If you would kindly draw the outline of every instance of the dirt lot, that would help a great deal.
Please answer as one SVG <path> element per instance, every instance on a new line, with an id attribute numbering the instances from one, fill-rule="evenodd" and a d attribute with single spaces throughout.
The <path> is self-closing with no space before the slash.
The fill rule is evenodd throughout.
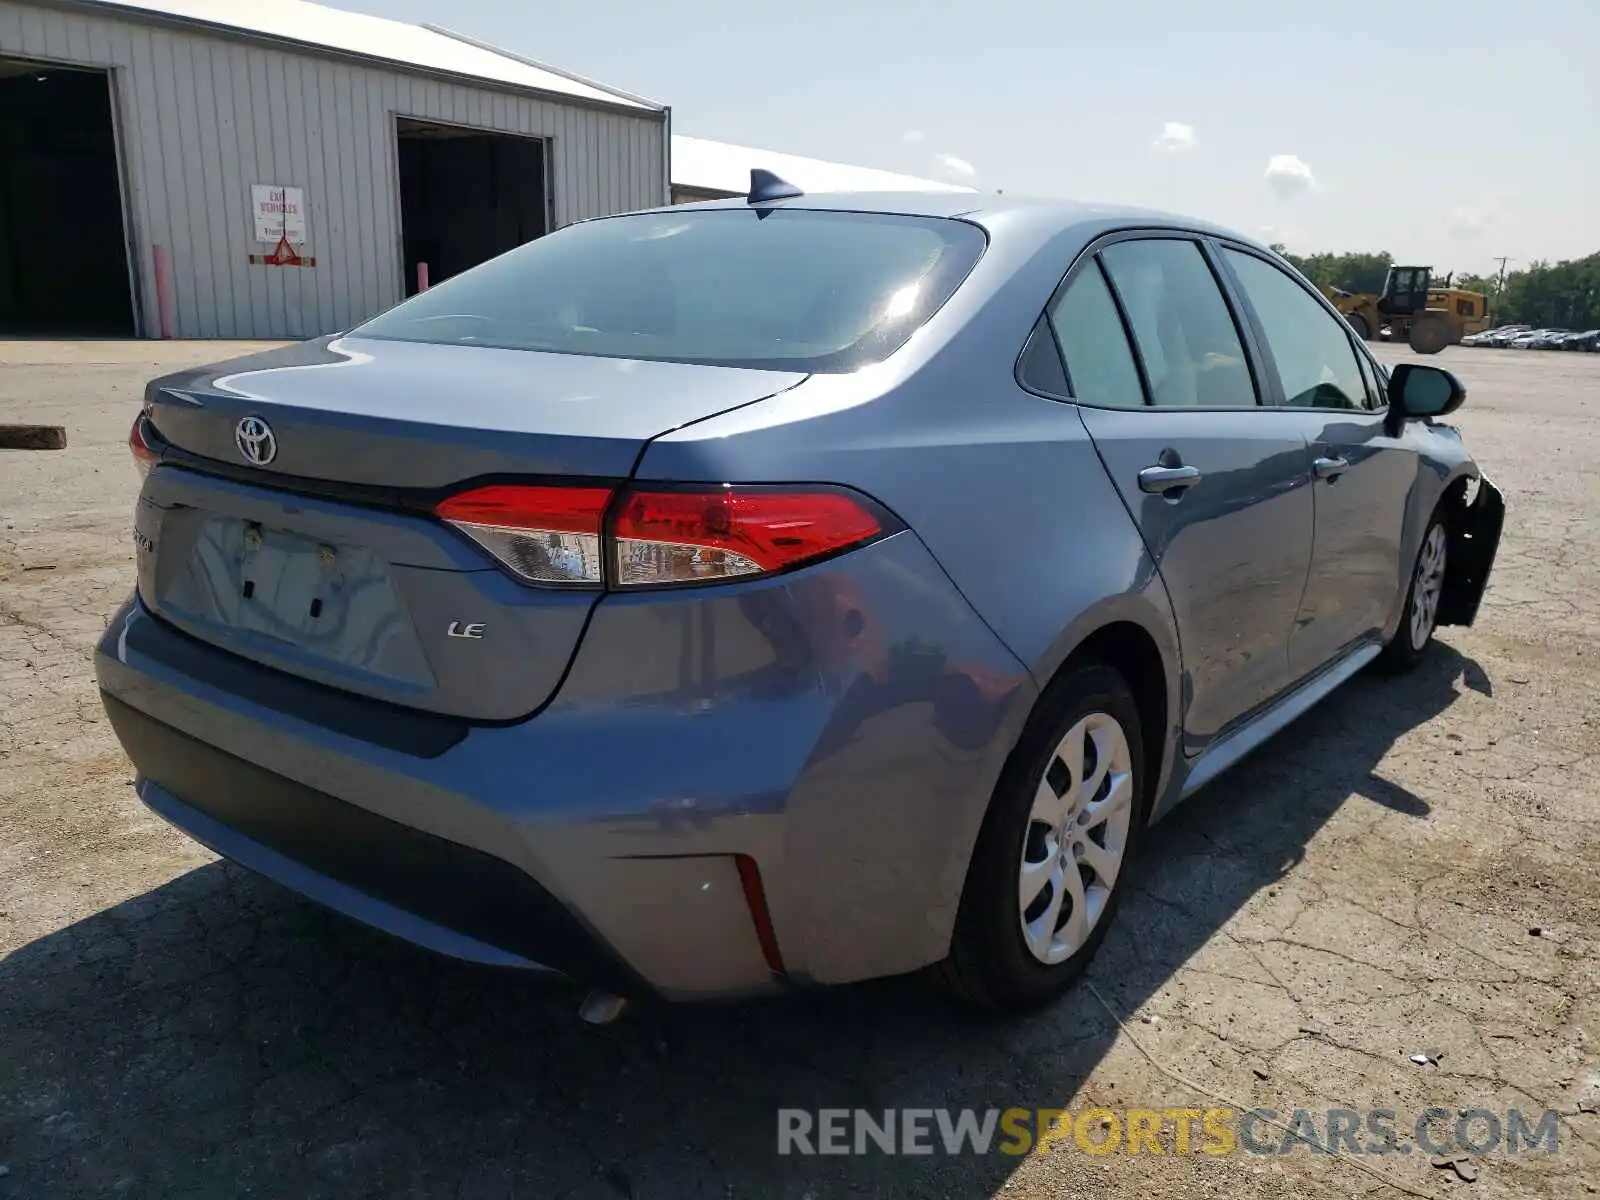
<path id="1" fill-rule="evenodd" d="M 129 513 L 137 482 L 123 442 L 143 379 L 169 366 L 221 356 L 213 344 L 0 344 L 0 420 L 65 423 L 68 450 L 0 455 L 0 1196 L 839 1197 L 1394 1196 L 1386 1183 L 1326 1154 L 1089 1156 L 1068 1143 L 1047 1156 L 778 1158 L 777 1107 L 1206 1107 L 1211 1102 L 1152 1062 L 1248 1109 L 1392 1108 L 1403 1135 L 1425 1108 L 1560 1111 L 1558 1153 L 1486 1154 L 1471 1184 L 1421 1151 L 1359 1160 L 1426 1196 L 1568 1197 L 1600 1190 L 1600 902 L 1600 356 L 1451 350 L 1442 357 L 1472 389 L 1458 423 L 1511 504 L 1505 545 L 1478 628 L 1448 631 L 1425 669 L 1399 682 L 1362 677 L 1164 824 L 1146 843 L 1137 886 L 1085 987 L 1031 1020 L 995 1023 L 955 1012 L 905 982 L 712 1010 L 643 1011 L 602 1030 L 577 1023 L 572 993 L 431 957 L 352 926 L 217 860 L 145 812 L 95 696 L 89 648 L 130 584 Z"/>

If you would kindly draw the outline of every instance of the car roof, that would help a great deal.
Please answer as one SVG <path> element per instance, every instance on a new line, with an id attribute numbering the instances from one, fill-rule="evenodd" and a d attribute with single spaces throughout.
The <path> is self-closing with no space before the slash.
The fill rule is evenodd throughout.
<path id="1" fill-rule="evenodd" d="M 1177 228 L 1224 237 L 1263 248 L 1259 242 L 1234 230 L 1179 214 L 1127 205 L 1080 200 L 1006 195 L 997 193 L 905 192 L 829 192 L 763 202 L 761 208 L 786 208 L 966 219 L 990 228 L 1003 224 L 1019 224 L 1058 232 L 1081 225 L 1104 228 L 1153 226 Z M 749 206 L 744 196 L 675 206 L 658 211 L 693 209 L 743 209 Z"/>

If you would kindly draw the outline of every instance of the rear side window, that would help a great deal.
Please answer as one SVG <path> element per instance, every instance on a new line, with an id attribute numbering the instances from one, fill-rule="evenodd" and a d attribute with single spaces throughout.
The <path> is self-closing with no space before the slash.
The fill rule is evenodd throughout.
<path id="1" fill-rule="evenodd" d="M 1100 255 L 1127 313 L 1150 386 L 1152 403 L 1162 407 L 1252 407 L 1258 404 L 1253 380 L 1232 315 L 1200 248 L 1191 241 L 1173 239 L 1152 239 L 1113 243 Z"/>
<path id="2" fill-rule="evenodd" d="M 1070 396 L 1071 392 L 1064 370 L 1055 337 L 1045 317 L 1041 316 L 1035 325 L 1019 362 L 1019 377 L 1024 385 L 1050 396 Z"/>
<path id="3" fill-rule="evenodd" d="M 720 209 L 631 215 L 575 224 L 467 271 L 389 310 L 353 331 L 351 336 L 812 372 L 847 372 L 887 357 L 943 304 L 968 274 L 986 246 L 982 230 L 962 221 L 896 215 L 787 209 Z"/>
<path id="4" fill-rule="evenodd" d="M 1326 311 L 1303 288 L 1281 270 L 1252 255 L 1229 249 L 1224 252 L 1263 331 L 1286 405 L 1298 407 L 1361 409 L 1368 407 L 1367 390 L 1346 323 Z"/>
<path id="5" fill-rule="evenodd" d="M 1114 302 L 1098 266 L 1091 261 L 1051 307 L 1048 316 L 1060 344 L 1074 398 L 1089 405 L 1122 408 L 1138 408 L 1144 406 L 1144 394 L 1138 371 Z"/>

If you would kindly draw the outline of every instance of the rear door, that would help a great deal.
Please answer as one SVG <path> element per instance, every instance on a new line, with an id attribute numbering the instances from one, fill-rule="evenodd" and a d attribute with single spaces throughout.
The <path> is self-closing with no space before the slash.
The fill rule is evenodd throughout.
<path id="1" fill-rule="evenodd" d="M 1404 429 L 1395 437 L 1387 430 L 1381 384 L 1346 327 L 1293 277 L 1258 253 L 1229 247 L 1221 255 L 1258 330 L 1272 402 L 1280 408 L 1276 418 L 1294 428 L 1310 445 L 1315 486 L 1315 539 L 1309 576 L 1290 644 L 1290 669 L 1297 679 L 1313 673 L 1356 644 L 1380 634 L 1409 574 L 1401 559 L 1406 511 L 1418 474 L 1418 456 Z"/>
<path id="2" fill-rule="evenodd" d="M 1186 744 L 1192 753 L 1288 683 L 1287 643 L 1308 568 L 1313 524 L 1308 453 L 1303 436 L 1259 407 L 1252 363 L 1204 249 L 1189 237 L 1139 235 L 1115 240 L 1078 265 L 1048 314 L 1063 351 L 1072 393 L 1105 464 L 1165 581 L 1179 627 L 1187 700 L 1184 716 Z"/>

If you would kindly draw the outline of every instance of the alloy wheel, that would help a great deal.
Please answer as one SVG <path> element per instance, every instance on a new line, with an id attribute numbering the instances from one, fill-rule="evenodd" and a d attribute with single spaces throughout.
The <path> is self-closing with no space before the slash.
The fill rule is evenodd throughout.
<path id="1" fill-rule="evenodd" d="M 1047 966 L 1062 962 L 1082 948 L 1105 911 L 1126 854 L 1133 810 L 1134 786 L 1131 754 L 1126 733 L 1115 717 L 1097 711 L 1078 720 L 1058 743 L 1037 786 L 1021 856 L 1018 886 L 1020 917 L 1024 940 L 1033 957 Z"/>
<path id="2" fill-rule="evenodd" d="M 1413 600 L 1410 618 L 1410 637 L 1413 650 L 1420 651 L 1427 643 L 1434 629 L 1445 576 L 1447 539 L 1443 525 L 1436 523 L 1430 527 L 1419 555 L 1413 587 Z"/>

